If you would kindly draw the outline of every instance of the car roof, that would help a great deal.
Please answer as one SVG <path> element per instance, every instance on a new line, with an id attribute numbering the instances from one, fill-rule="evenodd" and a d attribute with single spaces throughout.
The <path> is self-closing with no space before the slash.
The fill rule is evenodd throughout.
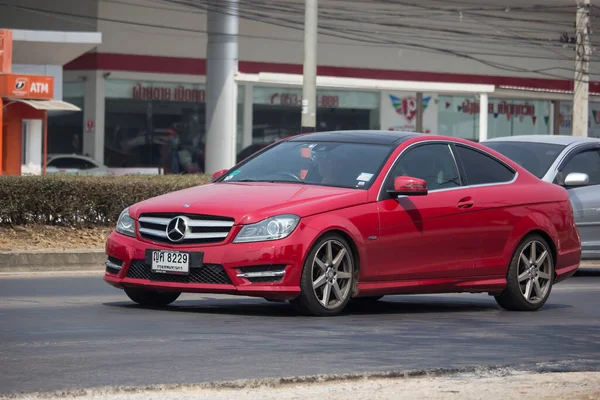
<path id="1" fill-rule="evenodd" d="M 568 146 L 577 143 L 600 143 L 600 138 L 583 137 L 579 136 L 555 135 L 521 135 L 517 136 L 509 136 L 489 139 L 481 143 L 484 144 L 494 142 L 524 142 L 537 143 L 554 144 Z"/>
<path id="2" fill-rule="evenodd" d="M 300 142 L 307 141 L 342 141 L 348 143 L 377 144 L 382 145 L 396 145 L 404 141 L 414 137 L 426 136 L 420 133 L 400 131 L 372 130 L 352 130 L 350 131 L 336 131 L 318 132 L 302 134 L 290 138 L 287 140 Z"/>

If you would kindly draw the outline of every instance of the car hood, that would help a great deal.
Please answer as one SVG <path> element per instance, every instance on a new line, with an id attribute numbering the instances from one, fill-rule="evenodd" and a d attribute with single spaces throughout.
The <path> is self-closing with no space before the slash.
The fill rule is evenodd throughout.
<path id="1" fill-rule="evenodd" d="M 231 217 L 235 219 L 235 224 L 246 224 L 253 223 L 272 216 L 283 214 L 294 214 L 302 217 L 366 203 L 368 195 L 366 190 L 297 184 L 251 182 L 253 183 L 213 183 L 173 192 L 146 200 L 136 204 L 130 208 L 130 213 L 136 220 L 143 213 L 169 213 L 198 214 Z"/>

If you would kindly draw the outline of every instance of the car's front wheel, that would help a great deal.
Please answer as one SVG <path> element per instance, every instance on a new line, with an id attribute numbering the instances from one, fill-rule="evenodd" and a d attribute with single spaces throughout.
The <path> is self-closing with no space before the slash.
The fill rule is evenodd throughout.
<path id="1" fill-rule="evenodd" d="M 158 292 L 149 290 L 133 288 L 125 288 L 124 290 L 128 297 L 133 301 L 141 305 L 146 306 L 152 306 L 156 307 L 165 306 L 170 304 L 176 300 L 182 294 L 179 292 Z"/>
<path id="2" fill-rule="evenodd" d="M 502 308 L 512 311 L 536 311 L 545 304 L 551 292 L 554 276 L 554 260 L 550 247 L 545 239 L 539 235 L 530 235 L 523 240 L 513 255 L 507 276 L 507 286 L 503 293 L 495 297 L 496 301 Z"/>
<path id="3" fill-rule="evenodd" d="M 350 299 L 354 282 L 355 262 L 351 248 L 346 240 L 340 234 L 327 234 L 316 242 L 305 261 L 300 285 L 302 293 L 291 302 L 301 313 L 317 316 L 330 316 L 338 314 L 342 311 Z"/>

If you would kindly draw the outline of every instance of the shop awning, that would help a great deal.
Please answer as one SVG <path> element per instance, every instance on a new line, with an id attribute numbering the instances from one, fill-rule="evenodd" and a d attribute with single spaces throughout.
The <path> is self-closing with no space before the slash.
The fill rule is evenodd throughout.
<path id="1" fill-rule="evenodd" d="M 492 93 L 496 90 L 494 85 L 438 82 L 404 81 L 339 77 L 321 76 L 317 76 L 317 88 L 324 88 L 352 89 L 359 90 L 382 90 L 405 91 L 440 93 L 456 93 L 473 94 Z M 303 83 L 303 75 L 297 74 L 266 73 L 252 74 L 238 73 L 235 78 L 239 82 L 257 83 L 269 85 L 277 85 L 301 87 Z"/>
<path id="2" fill-rule="evenodd" d="M 82 111 L 79 107 L 67 102 L 59 100 L 31 100 L 10 98 L 6 100 L 10 102 L 20 102 L 28 105 L 34 108 L 39 110 L 58 111 Z"/>

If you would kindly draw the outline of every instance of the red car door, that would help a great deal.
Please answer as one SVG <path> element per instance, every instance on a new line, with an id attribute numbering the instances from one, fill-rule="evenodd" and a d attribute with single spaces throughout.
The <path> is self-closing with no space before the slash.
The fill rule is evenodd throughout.
<path id="1" fill-rule="evenodd" d="M 379 208 L 380 228 L 378 240 L 379 257 L 378 274 L 380 280 L 403 280 L 441 278 L 452 278 L 472 275 L 474 262 L 481 240 L 481 226 L 473 212 L 473 191 L 464 185 L 449 143 L 437 141 L 417 145 L 405 151 L 390 170 L 380 194 Z M 393 181 L 396 176 L 409 176 L 426 180 L 429 193 L 424 196 L 406 196 L 397 199 L 387 194 L 386 189 L 393 187 Z"/>
<path id="2" fill-rule="evenodd" d="M 507 266 L 503 257 L 506 243 L 522 215 L 515 214 L 517 209 L 512 206 L 514 199 L 518 198 L 524 189 L 515 185 L 516 172 L 499 160 L 470 146 L 456 143 L 453 148 L 456 159 L 463 173 L 465 182 L 473 193 L 473 210 L 477 217 L 478 230 L 480 235 L 480 245 L 478 251 L 475 255 L 473 273 L 478 276 L 504 276 Z"/>

